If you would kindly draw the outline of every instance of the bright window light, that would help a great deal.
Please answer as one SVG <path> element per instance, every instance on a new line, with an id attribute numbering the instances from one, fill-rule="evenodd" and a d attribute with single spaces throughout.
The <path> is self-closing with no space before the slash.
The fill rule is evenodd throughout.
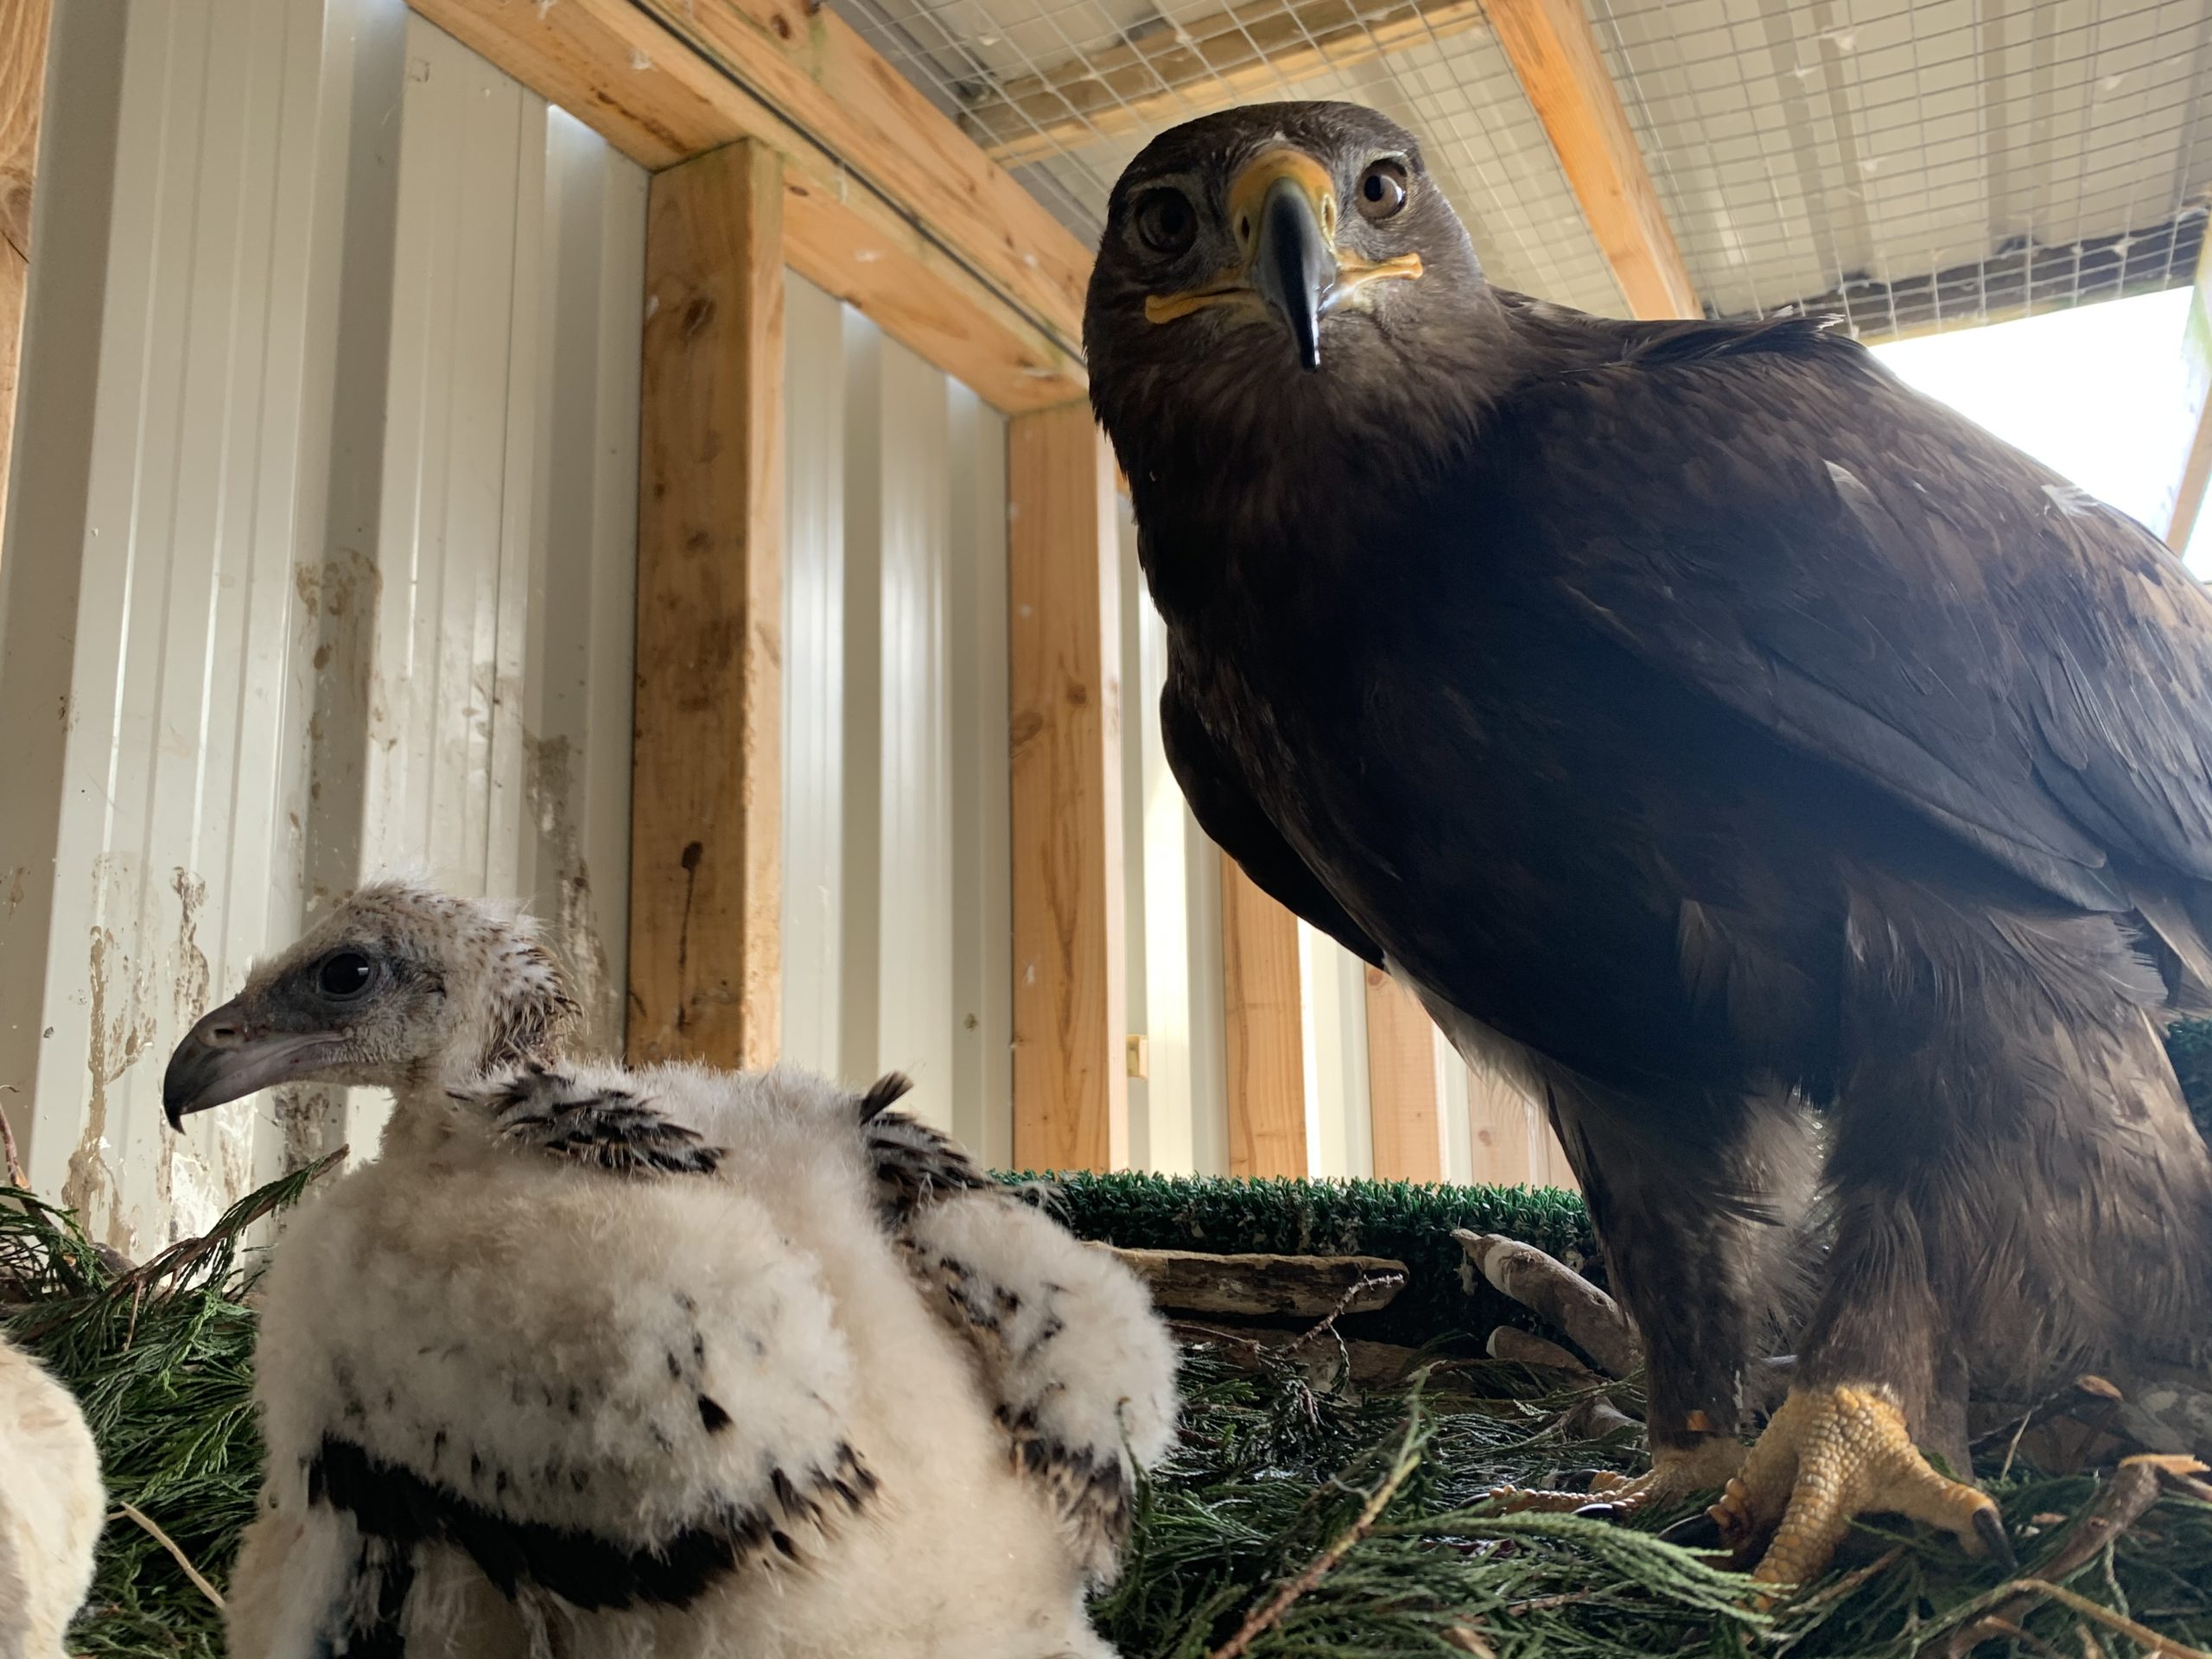
<path id="1" fill-rule="evenodd" d="M 2002 438 L 2146 524 L 2159 525 L 2192 433 L 2181 346 L 2190 295 L 2184 288 L 1877 346 L 1873 352 L 1907 383 L 1948 404 Z M 2200 524 L 2189 549 L 2190 565 L 2201 578 L 2212 574 L 2212 542 Z"/>

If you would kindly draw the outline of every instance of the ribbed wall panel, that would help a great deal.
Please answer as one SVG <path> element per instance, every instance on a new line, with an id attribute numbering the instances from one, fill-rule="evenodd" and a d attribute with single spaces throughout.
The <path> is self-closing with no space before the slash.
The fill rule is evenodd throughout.
<path id="1" fill-rule="evenodd" d="M 8 872 L 0 995 L 0 1083 L 38 1187 L 83 1210 L 95 1234 L 136 1255 L 200 1227 L 257 1180 L 348 1134 L 365 1150 L 374 1113 L 340 1122 L 315 1090 L 281 1091 L 202 1116 L 175 1137 L 161 1120 L 160 1074 L 176 1037 L 338 888 L 382 866 L 424 867 L 453 886 L 531 897 L 580 963 L 602 1029 L 619 1015 L 626 836 L 636 413 L 644 175 L 390 0 L 138 0 L 121 10 L 63 9 L 46 166 L 68 197 L 33 279 L 19 461 L 0 582 L 0 725 L 12 787 L 0 810 L 0 868 Z"/>

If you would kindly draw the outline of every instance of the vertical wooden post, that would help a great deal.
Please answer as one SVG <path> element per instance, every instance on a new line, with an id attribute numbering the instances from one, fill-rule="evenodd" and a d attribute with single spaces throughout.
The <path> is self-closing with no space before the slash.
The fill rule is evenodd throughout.
<path id="1" fill-rule="evenodd" d="M 1444 1178 L 1444 1145 L 1437 1042 L 1434 1024 L 1415 997 L 1380 969 L 1365 968 L 1367 1039 L 1374 1173 L 1377 1179 L 1436 1182 Z"/>
<path id="2" fill-rule="evenodd" d="M 1549 1136 L 1540 1109 L 1503 1074 L 1488 1067 L 1469 1067 L 1468 1107 L 1471 1122 L 1471 1180 L 1484 1185 L 1542 1185 L 1548 1177 L 1542 1139 Z"/>
<path id="3" fill-rule="evenodd" d="M 781 168 L 775 152 L 747 141 L 707 153 L 652 176 L 649 194 L 642 397 L 627 1047 L 633 1064 L 680 1058 L 748 1068 L 772 1063 L 779 1044 L 784 285 Z"/>
<path id="4" fill-rule="evenodd" d="M 0 525 L 4 524 L 21 341 L 29 276 L 31 204 L 51 17 L 50 0 L 0 0 Z"/>
<path id="5" fill-rule="evenodd" d="M 1119 590 L 1112 461 L 1085 404 L 1014 416 L 1008 422 L 1009 688 L 1014 957 L 1014 1162 L 1018 1168 L 1100 1169 L 1124 1165 L 1128 1152 L 1119 676 Z"/>
<path id="6" fill-rule="evenodd" d="M 1232 858 L 1223 855 L 1221 893 L 1229 1157 L 1231 1175 L 1305 1177 L 1310 1171 L 1306 1135 L 1300 965 L 1296 918 L 1254 884 Z"/>

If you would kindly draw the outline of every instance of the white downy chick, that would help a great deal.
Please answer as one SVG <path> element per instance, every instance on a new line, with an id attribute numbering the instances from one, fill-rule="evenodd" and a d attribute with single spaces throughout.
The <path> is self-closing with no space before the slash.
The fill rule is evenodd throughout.
<path id="1" fill-rule="evenodd" d="M 747 1656 L 747 1659 L 1095 1659 L 1108 1654 L 1083 1614 L 1086 1564 L 1067 1543 L 1048 1486 L 1016 1471 L 968 1344 L 926 1301 L 882 1222 L 859 1100 L 800 1074 L 552 1065 L 575 1013 L 529 922 L 509 912 L 399 884 L 359 893 L 199 1025 L 171 1062 L 166 1097 L 178 1116 L 291 1077 L 391 1088 L 396 1105 L 380 1158 L 302 1206 L 266 1276 L 257 1386 L 270 1459 L 264 1503 L 233 1580 L 230 1637 L 238 1659 L 435 1654 Z"/>
<path id="2" fill-rule="evenodd" d="M 37 1363 L 0 1336 L 0 1659 L 64 1659 L 64 1633 L 89 1592 L 105 1502 L 97 1447 L 76 1399 Z"/>

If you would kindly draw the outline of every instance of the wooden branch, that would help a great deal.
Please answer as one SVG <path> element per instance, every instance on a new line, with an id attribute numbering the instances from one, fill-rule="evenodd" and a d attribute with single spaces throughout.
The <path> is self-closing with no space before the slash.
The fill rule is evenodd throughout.
<path id="1" fill-rule="evenodd" d="M 1377 1179 L 1436 1182 L 1443 1179 L 1443 1139 L 1436 1028 L 1415 997 L 1377 968 L 1365 969 L 1365 1006 L 1374 1173 Z"/>
<path id="2" fill-rule="evenodd" d="M 1580 0 L 1491 0 L 1489 20 L 1552 144 L 1594 236 L 1634 316 L 1643 318 L 1696 317 L 1700 310 L 1694 284 L 1685 264 Z"/>
<path id="3" fill-rule="evenodd" d="M 1145 1281 L 1157 1306 L 1171 1313 L 1276 1320 L 1308 1320 L 1329 1316 L 1370 1313 L 1389 1305 L 1402 1289 L 1408 1270 L 1403 1262 L 1357 1255 L 1315 1256 L 1259 1254 L 1221 1254 L 1171 1249 L 1126 1249 L 1099 1244 Z"/>
<path id="4" fill-rule="evenodd" d="M 785 161 L 786 255 L 793 270 L 870 316 L 892 336 L 1005 412 L 1053 406 L 1084 396 L 1079 324 L 1089 251 L 832 14 L 764 6 L 751 14 L 729 7 L 665 5 L 661 14 L 696 32 L 687 40 L 633 0 L 564 0 L 548 7 L 507 0 L 410 0 L 413 8 L 538 93 L 574 114 L 640 164 L 657 171 L 744 137 L 772 148 Z M 804 45 L 803 54 L 776 31 L 779 22 Z"/>
<path id="5" fill-rule="evenodd" d="M 1633 1373 L 1642 1363 L 1641 1344 L 1611 1298 L 1554 1258 L 1533 1246 L 1498 1236 L 1455 1230 L 1452 1236 L 1461 1245 L 1471 1264 L 1497 1290 L 1535 1312 L 1575 1342 L 1609 1375 L 1619 1378 Z"/>
<path id="6" fill-rule="evenodd" d="M 629 1056 L 633 1064 L 681 1058 L 747 1068 L 772 1064 L 779 1041 L 784 290 L 780 161 L 774 151 L 750 142 L 714 151 L 655 176 L 649 194 L 642 402 L 629 965 Z"/>
<path id="7" fill-rule="evenodd" d="M 1127 1163 L 1128 1125 L 1121 791 L 1119 560 L 1110 459 L 1086 404 L 1015 416 L 1008 427 L 1010 767 L 1013 893 L 1014 1164 L 1041 1170 L 1104 1169 Z"/>
<path id="8" fill-rule="evenodd" d="M 1306 1177 L 1309 1172 L 1306 1126 L 1300 967 L 1296 918 L 1260 889 L 1225 853 L 1222 860 L 1221 899 L 1229 1154 L 1231 1175 Z"/>
<path id="9" fill-rule="evenodd" d="M 1484 16 L 1478 0 L 1244 0 L 1242 3 L 1006 81 L 969 110 L 963 122 L 995 161 L 1011 166 L 1228 105 L 1395 51 L 1479 27 Z"/>

